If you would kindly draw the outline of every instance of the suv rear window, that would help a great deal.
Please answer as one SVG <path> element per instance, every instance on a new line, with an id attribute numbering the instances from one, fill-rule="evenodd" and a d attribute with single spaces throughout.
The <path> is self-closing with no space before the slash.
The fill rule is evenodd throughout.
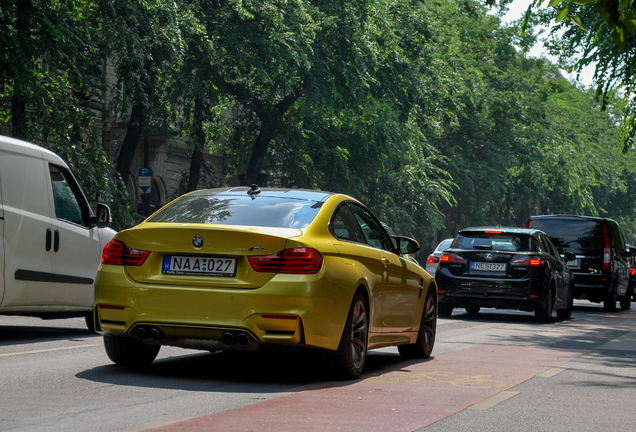
<path id="1" fill-rule="evenodd" d="M 581 219 L 568 219 L 547 218 L 543 219 L 531 219 L 529 226 L 535 229 L 539 229 L 545 232 L 550 238 L 555 247 L 562 252 L 569 251 L 576 254 L 587 255 L 591 255 L 598 254 L 599 249 L 603 249 L 603 226 L 602 221 Z"/>
<path id="2" fill-rule="evenodd" d="M 462 232 L 458 234 L 451 247 L 454 248 L 464 249 L 489 250 L 519 252 L 525 252 L 534 251 L 532 237 L 526 234 L 512 233 L 497 233 L 473 232 Z"/>

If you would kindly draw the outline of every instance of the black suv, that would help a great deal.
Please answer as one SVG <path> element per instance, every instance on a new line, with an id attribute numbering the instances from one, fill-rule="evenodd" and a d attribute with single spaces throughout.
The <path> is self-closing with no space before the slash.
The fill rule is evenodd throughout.
<path id="1" fill-rule="evenodd" d="M 583 299 L 598 303 L 603 302 L 605 310 L 611 311 L 616 309 L 617 299 L 622 309 L 630 309 L 631 302 L 630 267 L 629 259 L 634 253 L 631 249 L 627 248 L 619 225 L 612 219 L 571 215 L 541 215 L 531 216 L 525 227 L 542 230 L 548 235 L 561 254 L 568 252 L 575 254 L 575 259 L 568 261 L 567 266 L 572 270 L 575 279 L 574 298 Z"/>

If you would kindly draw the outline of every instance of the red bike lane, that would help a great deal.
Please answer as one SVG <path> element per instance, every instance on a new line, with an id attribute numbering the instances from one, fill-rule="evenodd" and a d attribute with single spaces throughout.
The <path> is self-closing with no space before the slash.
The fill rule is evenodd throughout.
<path id="1" fill-rule="evenodd" d="M 359 380 L 336 383 L 279 397 L 239 408 L 150 429 L 154 432 L 240 431 L 246 432 L 348 431 L 352 429 L 370 431 L 414 431 L 449 416 L 521 383 L 549 369 L 563 364 L 583 354 L 579 351 L 500 345 L 478 345 L 437 356 L 426 361 L 413 363 L 378 374 L 364 375 Z"/>

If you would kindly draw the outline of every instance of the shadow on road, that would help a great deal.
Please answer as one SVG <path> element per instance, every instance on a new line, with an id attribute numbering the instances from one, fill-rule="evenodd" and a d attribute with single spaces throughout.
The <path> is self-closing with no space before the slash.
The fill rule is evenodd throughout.
<path id="1" fill-rule="evenodd" d="M 65 327 L 59 327 L 8 325 L 0 325 L 0 346 L 7 345 L 24 345 L 42 342 L 47 342 L 59 340 L 67 340 L 75 338 L 80 338 L 84 339 L 93 336 L 97 339 L 98 335 L 91 333 L 86 329 Z"/>
<path id="2" fill-rule="evenodd" d="M 267 349 L 253 353 L 196 353 L 159 359 L 146 368 L 128 368 L 110 364 L 84 371 L 76 375 L 79 378 L 106 384 L 194 391 L 227 391 L 249 393 L 268 393 L 298 391 L 329 384 L 334 385 L 348 385 L 357 381 L 341 381 L 334 384 L 323 352 L 309 349 L 299 350 Z M 391 369 L 406 366 L 415 362 L 402 360 L 396 349 L 395 353 L 383 351 L 369 351 L 363 376 L 373 375 Z"/>

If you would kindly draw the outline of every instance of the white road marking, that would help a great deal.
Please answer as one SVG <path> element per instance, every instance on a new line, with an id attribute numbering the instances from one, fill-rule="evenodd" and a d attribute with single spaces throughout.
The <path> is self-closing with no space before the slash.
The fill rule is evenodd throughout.
<path id="1" fill-rule="evenodd" d="M 140 432 L 172 424 L 184 421 L 189 420 L 196 417 L 175 417 L 173 418 L 138 426 L 117 431 L 115 432 Z"/>
<path id="2" fill-rule="evenodd" d="M 550 378 L 555 376 L 563 371 L 569 369 L 566 367 L 555 367 L 550 369 L 549 369 L 537 375 L 539 377 Z"/>
<path id="3" fill-rule="evenodd" d="M 57 351 L 73 349 L 78 349 L 82 348 L 95 347 L 100 345 L 98 344 L 89 344 L 87 345 L 81 345 L 69 347 L 54 348 L 38 350 L 9 353 L 0 354 L 0 357 L 6 357 L 10 356 L 23 355 L 40 353 Z"/>
<path id="4" fill-rule="evenodd" d="M 467 408 L 469 410 L 486 410 L 520 393 L 518 392 L 504 391 L 497 394 Z"/>

